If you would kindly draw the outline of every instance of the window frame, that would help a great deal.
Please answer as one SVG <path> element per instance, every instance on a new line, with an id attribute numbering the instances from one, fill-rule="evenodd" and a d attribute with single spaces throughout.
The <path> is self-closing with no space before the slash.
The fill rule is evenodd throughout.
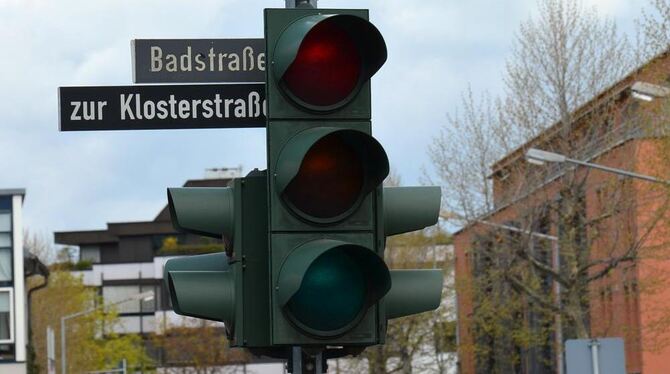
<path id="1" fill-rule="evenodd" d="M 93 264 L 101 264 L 101 250 L 100 245 L 80 245 L 79 248 L 79 261 L 90 261 L 92 265 Z M 93 249 L 97 250 L 97 260 L 95 261 L 89 259 L 85 259 L 83 255 L 83 253 L 91 250 Z"/>
<path id="2" fill-rule="evenodd" d="M 4 234 L 8 235 L 9 239 L 9 246 L 0 246 L 0 249 L 5 249 L 9 251 L 9 259 L 10 279 L 0 279 L 0 287 L 12 285 L 15 280 L 14 268 L 13 263 L 15 254 L 14 253 L 14 234 L 13 209 L 4 209 L 0 208 L 0 214 L 9 216 L 9 226 L 8 230 L 0 229 L 0 234 Z"/>
<path id="3" fill-rule="evenodd" d="M 131 296 L 140 293 L 140 284 L 103 284 L 101 288 L 101 295 L 103 299 L 103 303 L 106 305 L 110 305 L 114 304 L 116 310 L 119 316 L 138 315 L 141 311 L 141 300 L 128 300 L 129 296 Z M 128 289 L 133 287 L 137 287 L 137 291 L 122 295 L 123 297 L 117 300 L 112 300 L 108 297 L 105 297 L 105 289 L 119 289 L 124 288 Z M 129 311 L 125 310 L 130 307 L 134 307 Z M 121 304 L 120 302 L 124 300 L 127 300 Z M 137 310 L 135 311 L 134 309 L 135 305 Z"/>
<path id="4" fill-rule="evenodd" d="M 0 344 L 15 344 L 14 327 L 14 320 L 15 316 L 14 303 L 14 299 L 13 297 L 14 291 L 13 287 L 0 287 L 0 293 L 7 292 L 9 295 L 9 339 L 0 339 Z"/>

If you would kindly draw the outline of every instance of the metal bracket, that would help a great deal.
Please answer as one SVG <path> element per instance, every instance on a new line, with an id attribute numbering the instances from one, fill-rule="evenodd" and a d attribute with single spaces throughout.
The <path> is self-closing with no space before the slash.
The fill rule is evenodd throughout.
<path id="1" fill-rule="evenodd" d="M 316 9 L 318 0 L 285 0 L 285 8 L 312 8 Z"/>
<path id="2" fill-rule="evenodd" d="M 287 366 L 287 372 L 294 374 L 322 374 L 327 373 L 327 362 L 324 358 L 323 350 L 321 349 L 313 353 L 305 350 L 299 346 L 291 347 L 291 354 Z"/>

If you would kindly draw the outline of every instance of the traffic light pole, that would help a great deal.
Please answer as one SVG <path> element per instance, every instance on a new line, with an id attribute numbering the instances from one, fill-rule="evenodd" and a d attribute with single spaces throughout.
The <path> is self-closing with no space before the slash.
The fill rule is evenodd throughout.
<path id="1" fill-rule="evenodd" d="M 318 354 L 311 355 L 300 346 L 293 346 L 291 352 L 291 356 L 288 363 L 289 371 L 293 374 L 323 374 L 327 372 L 327 364 L 324 359 L 323 350 L 319 350 Z"/>

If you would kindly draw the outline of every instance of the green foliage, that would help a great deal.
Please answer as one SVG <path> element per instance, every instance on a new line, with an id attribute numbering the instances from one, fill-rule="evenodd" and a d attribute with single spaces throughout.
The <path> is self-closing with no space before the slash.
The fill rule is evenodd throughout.
<path id="1" fill-rule="evenodd" d="M 68 320 L 66 324 L 67 354 L 68 372 L 81 372 L 108 369 L 115 366 L 123 359 L 127 360 L 129 367 L 142 367 L 151 363 L 151 359 L 145 354 L 140 336 L 136 334 L 119 335 L 113 332 L 120 322 L 116 310 L 97 308 L 86 314 Z M 60 337 L 60 317 L 92 309 L 103 302 L 94 289 L 84 286 L 82 280 L 66 271 L 51 271 L 48 287 L 34 293 L 31 314 L 34 344 L 37 362 L 46 362 L 46 328 L 51 325 L 56 335 Z M 60 354 L 57 354 L 56 366 L 60 368 Z"/>
<path id="2" fill-rule="evenodd" d="M 175 236 L 169 236 L 164 239 L 161 247 L 158 252 L 159 255 L 179 255 L 202 254 L 226 251 L 224 244 L 207 240 L 197 244 L 180 244 Z"/>
<path id="3" fill-rule="evenodd" d="M 469 286 L 473 302 L 472 314 L 470 318 L 471 328 L 474 341 L 472 349 L 475 354 L 478 373 L 501 373 L 519 372 L 523 353 L 533 350 L 541 362 L 543 352 L 550 350 L 553 344 L 551 338 L 553 330 L 553 312 L 539 306 L 538 301 L 551 304 L 553 296 L 549 286 L 539 274 L 522 262 L 516 260 L 513 254 L 515 249 L 524 245 L 522 236 L 493 230 L 486 235 L 479 236 L 472 247 L 473 269 L 473 277 Z M 509 279 L 517 279 L 526 289 L 522 290 Z M 542 300 L 536 300 L 528 296 L 529 292 Z M 551 367 L 551 362 L 542 362 L 542 364 Z"/>
<path id="4" fill-rule="evenodd" d="M 198 372 L 209 373 L 208 369 L 225 364 L 235 364 L 248 363 L 252 357 L 243 349 L 230 348 L 229 343 L 225 335 L 225 331 L 220 323 L 202 320 L 191 320 L 183 319 L 179 326 L 173 326 L 166 323 L 157 334 L 152 336 L 152 344 L 162 350 L 164 363 L 168 365 L 193 367 Z"/>
<path id="5" fill-rule="evenodd" d="M 29 343 L 27 347 L 26 369 L 28 374 L 40 374 L 40 366 L 38 363 L 35 350 L 34 345 Z"/>
<path id="6" fill-rule="evenodd" d="M 454 320 L 450 320 L 446 321 L 440 321 L 434 324 L 433 329 L 433 333 L 435 337 L 435 351 L 442 353 L 456 353 L 457 349 L 457 322 Z"/>
<path id="7" fill-rule="evenodd" d="M 74 262 L 69 261 L 53 263 L 49 268 L 54 271 L 83 271 L 92 269 L 92 262 L 88 260 L 80 260 L 82 261 Z"/>
<path id="8" fill-rule="evenodd" d="M 74 264 L 74 270 L 91 270 L 92 268 L 92 262 L 88 260 L 81 260 Z"/>

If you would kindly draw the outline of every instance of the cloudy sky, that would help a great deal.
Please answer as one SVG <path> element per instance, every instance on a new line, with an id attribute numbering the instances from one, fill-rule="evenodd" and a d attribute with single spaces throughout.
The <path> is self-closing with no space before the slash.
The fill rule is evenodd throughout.
<path id="1" fill-rule="evenodd" d="M 181 186 L 185 180 L 203 177 L 205 168 L 242 165 L 245 171 L 265 167 L 264 129 L 182 130 L 58 133 L 57 87 L 71 85 L 132 85 L 130 40 L 136 38 L 235 38 L 262 37 L 262 8 L 283 7 L 284 0 L 202 0 L 198 1 L 142 0 L 0 0 L 0 188 L 26 188 L 25 221 L 29 230 L 47 235 L 55 231 L 105 228 L 106 222 L 151 220 L 166 202 L 165 187 Z M 419 183 L 423 168 L 431 170 L 425 148 L 446 122 L 446 114 L 457 106 L 460 93 L 470 84 L 475 91 L 500 92 L 500 76 L 518 23 L 535 13 L 535 0 L 418 0 L 320 1 L 319 7 L 368 7 L 373 21 L 385 38 L 389 53 L 387 63 L 373 79 L 373 132 L 387 150 L 392 168 L 398 172 L 406 185 Z M 624 31 L 631 32 L 646 0 L 586 0 L 586 4 L 615 19 Z"/>

